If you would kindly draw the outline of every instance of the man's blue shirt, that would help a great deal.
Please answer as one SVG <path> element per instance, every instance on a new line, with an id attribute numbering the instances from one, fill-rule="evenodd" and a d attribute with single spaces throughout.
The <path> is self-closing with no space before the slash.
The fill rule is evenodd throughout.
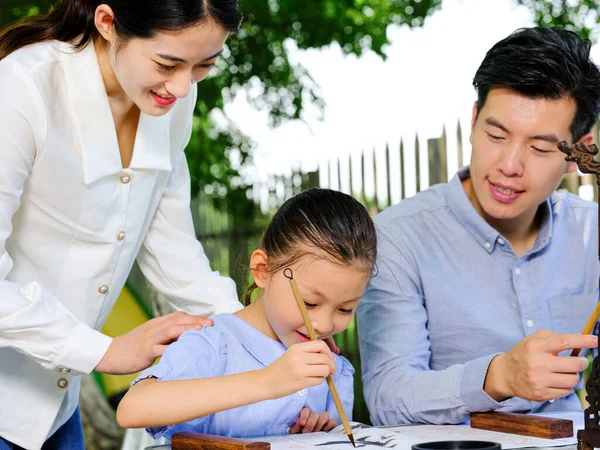
<path id="1" fill-rule="evenodd" d="M 598 297 L 599 274 L 596 205 L 571 194 L 556 191 L 540 208 L 541 227 L 533 248 L 518 259 L 509 242 L 485 221 L 474 209 L 460 182 L 470 175 L 465 167 L 447 184 L 437 185 L 382 212 L 375 220 L 378 232 L 378 249 L 377 272 L 358 307 L 357 314 L 366 402 L 375 424 L 419 423 L 459 423 L 467 420 L 470 412 L 494 410 L 527 412 L 581 410 L 580 402 L 574 393 L 553 402 L 538 403 L 517 398 L 496 402 L 484 392 L 483 387 L 488 367 L 495 354 L 509 351 L 517 342 L 543 328 L 559 333 L 580 333 L 594 308 Z"/>

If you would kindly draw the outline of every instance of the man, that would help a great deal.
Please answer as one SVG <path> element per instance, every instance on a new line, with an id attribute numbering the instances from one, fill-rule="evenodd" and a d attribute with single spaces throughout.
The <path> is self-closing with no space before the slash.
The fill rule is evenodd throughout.
<path id="1" fill-rule="evenodd" d="M 357 311 L 365 397 L 375 425 L 417 422 L 426 423 L 459 423 L 468 419 L 469 412 L 496 410 L 522 412 L 581 410 L 580 403 L 572 388 L 579 383 L 579 373 L 589 365 L 585 358 L 568 356 L 572 348 L 597 348 L 597 336 L 580 334 L 598 299 L 597 206 L 570 194 L 554 192 L 565 173 L 577 170 L 556 147 L 559 141 L 591 143 L 590 129 L 598 117 L 600 100 L 600 70 L 589 60 L 589 45 L 572 32 L 548 27 L 518 30 L 490 49 L 472 81 L 479 96 L 473 108 L 471 136 L 472 154 L 470 166 L 460 170 L 448 184 L 437 185 L 384 211 L 375 219 L 379 237 L 377 271 Z"/>

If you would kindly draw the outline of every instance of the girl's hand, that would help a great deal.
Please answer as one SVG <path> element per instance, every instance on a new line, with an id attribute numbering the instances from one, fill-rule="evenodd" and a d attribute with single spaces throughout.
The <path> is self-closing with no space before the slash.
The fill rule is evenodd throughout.
<path id="1" fill-rule="evenodd" d="M 317 412 L 312 412 L 307 408 L 303 408 L 300 413 L 299 417 L 294 425 L 290 428 L 289 432 L 293 434 L 302 433 L 306 433 L 322 431 L 329 431 L 337 426 L 337 421 L 334 419 L 330 419 L 330 416 L 328 412 L 324 412 L 319 415 Z"/>
<path id="2" fill-rule="evenodd" d="M 267 387 L 270 391 L 271 398 L 280 398 L 297 392 L 305 388 L 321 384 L 326 376 L 335 373 L 335 358 L 324 341 L 312 341 L 292 345 L 282 356 L 264 369 L 266 377 Z"/>
<path id="3" fill-rule="evenodd" d="M 204 326 L 213 326 L 213 321 L 204 317 L 194 316 L 181 312 L 176 312 L 152 319 L 134 329 L 128 333 L 114 338 L 107 351 L 95 370 L 102 373 L 119 374 L 129 374 L 143 370 L 150 366 L 158 357 L 162 355 L 169 344 L 177 340 L 183 332 L 193 329 L 200 329 Z"/>

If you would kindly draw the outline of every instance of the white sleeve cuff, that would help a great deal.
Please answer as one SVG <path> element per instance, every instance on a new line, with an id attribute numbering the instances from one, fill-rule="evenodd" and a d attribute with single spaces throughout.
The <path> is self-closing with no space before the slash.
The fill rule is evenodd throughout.
<path id="1" fill-rule="evenodd" d="M 93 371 L 103 357 L 111 343 L 113 338 L 105 335 L 84 324 L 80 324 L 70 338 L 65 349 L 53 363 L 47 369 L 67 368 L 80 373 L 87 374 Z"/>

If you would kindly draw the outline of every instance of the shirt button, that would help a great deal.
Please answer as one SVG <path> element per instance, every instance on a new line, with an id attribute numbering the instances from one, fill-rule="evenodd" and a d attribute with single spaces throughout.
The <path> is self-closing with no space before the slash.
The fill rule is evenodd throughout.
<path id="1" fill-rule="evenodd" d="M 57 382 L 57 386 L 62 389 L 65 389 L 68 385 L 69 384 L 67 379 L 60 377 Z"/>
<path id="2" fill-rule="evenodd" d="M 515 273 L 517 274 L 515 275 L 520 275 L 521 273 L 521 272 L 520 268 L 516 268 Z"/>
<path id="3" fill-rule="evenodd" d="M 500 245 L 504 245 L 505 243 L 504 239 L 500 238 L 499 239 L 498 237 L 497 242 Z"/>
<path id="4" fill-rule="evenodd" d="M 126 184 L 128 184 L 131 180 L 131 176 L 127 174 L 122 174 L 120 178 L 121 183 Z"/>
<path id="5" fill-rule="evenodd" d="M 527 322 L 527 326 L 530 328 L 532 328 L 534 324 L 532 320 L 528 320 Z"/>
<path id="6" fill-rule="evenodd" d="M 491 248 L 491 244 L 488 242 L 487 241 L 484 245 L 486 249 L 490 249 Z"/>
<path id="7" fill-rule="evenodd" d="M 301 389 L 303 390 L 298 391 L 298 395 L 302 397 L 306 395 L 306 389 Z"/>
<path id="8" fill-rule="evenodd" d="M 59 372 L 64 373 L 62 374 L 66 374 L 70 373 L 70 369 L 66 368 L 62 367 L 64 368 L 59 368 Z"/>
<path id="9" fill-rule="evenodd" d="M 108 286 L 104 285 L 103 285 L 99 287 L 98 290 L 101 294 L 105 294 L 107 293 L 109 289 Z"/>
<path id="10" fill-rule="evenodd" d="M 127 234 L 123 231 L 119 231 L 116 236 L 118 241 L 121 241 L 125 239 L 126 235 Z"/>

